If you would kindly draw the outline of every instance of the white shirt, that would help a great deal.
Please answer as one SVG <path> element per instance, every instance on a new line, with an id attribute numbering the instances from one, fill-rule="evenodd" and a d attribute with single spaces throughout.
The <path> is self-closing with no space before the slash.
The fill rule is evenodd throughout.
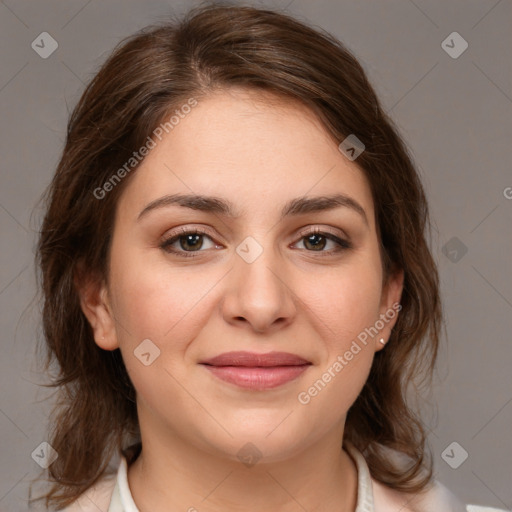
<path id="1" fill-rule="evenodd" d="M 426 494 L 421 497 L 400 493 L 385 486 L 371 477 L 368 466 L 361 452 L 350 443 L 345 441 L 344 448 L 354 461 L 357 468 L 358 476 L 357 503 L 355 512 L 492 512 L 506 512 L 506 510 L 469 504 L 465 505 L 450 491 L 436 479 L 432 488 Z M 95 485 L 79 497 L 73 504 L 66 508 L 63 512 L 140 512 L 134 501 L 128 484 L 126 459 L 122 457 L 116 473 L 106 475 Z"/>

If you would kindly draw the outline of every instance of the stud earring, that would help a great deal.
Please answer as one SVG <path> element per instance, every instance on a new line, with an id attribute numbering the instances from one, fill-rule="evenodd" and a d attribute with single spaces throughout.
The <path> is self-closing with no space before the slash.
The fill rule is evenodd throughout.
<path id="1" fill-rule="evenodd" d="M 380 343 L 384 345 L 386 342 L 382 337 L 379 341 L 380 341 Z"/>

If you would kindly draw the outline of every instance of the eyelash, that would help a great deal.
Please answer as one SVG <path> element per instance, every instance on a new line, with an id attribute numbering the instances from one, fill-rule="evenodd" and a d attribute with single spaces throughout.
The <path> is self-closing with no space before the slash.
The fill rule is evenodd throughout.
<path id="1" fill-rule="evenodd" d="M 192 229 L 180 228 L 178 232 L 169 237 L 162 240 L 160 246 L 160 248 L 166 252 L 186 257 L 197 257 L 196 253 L 205 252 L 201 250 L 195 251 L 190 251 L 176 250 L 169 247 L 185 235 L 204 235 L 212 238 L 210 234 L 207 232 L 197 228 Z M 348 241 L 340 238 L 333 234 L 316 228 L 313 230 L 299 233 L 301 240 L 309 236 L 316 235 L 320 235 L 338 244 L 340 246 L 334 250 L 326 251 L 311 251 L 304 249 L 308 252 L 317 253 L 321 257 L 331 256 L 332 255 L 352 248 L 352 244 Z"/>

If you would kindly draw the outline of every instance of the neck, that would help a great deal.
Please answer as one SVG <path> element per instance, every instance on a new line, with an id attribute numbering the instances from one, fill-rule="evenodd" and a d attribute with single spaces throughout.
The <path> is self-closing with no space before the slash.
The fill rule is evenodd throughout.
<path id="1" fill-rule="evenodd" d="M 292 512 L 300 509 L 312 512 L 355 512 L 357 499 L 357 469 L 351 458 L 341 447 L 342 436 L 338 430 L 282 460 L 269 463 L 258 462 L 249 466 L 218 453 L 208 452 L 167 431 L 165 436 L 152 434 L 146 437 L 142 431 L 142 450 L 138 458 L 128 469 L 128 482 L 134 500 L 141 512 L 154 512 L 179 510 L 191 512 L 221 512 L 243 510 L 249 512 L 268 510 L 279 512 Z"/>

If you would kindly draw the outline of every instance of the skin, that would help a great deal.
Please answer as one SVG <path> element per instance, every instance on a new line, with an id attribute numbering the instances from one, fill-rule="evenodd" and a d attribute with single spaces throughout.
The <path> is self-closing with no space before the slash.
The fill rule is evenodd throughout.
<path id="1" fill-rule="evenodd" d="M 347 412 L 359 394 L 369 374 L 375 352 L 384 348 L 378 338 L 388 339 L 397 315 L 305 406 L 297 400 L 349 347 L 357 336 L 400 300 L 404 274 L 391 275 L 384 285 L 371 191 L 362 171 L 342 153 L 312 112 L 299 104 L 241 89 L 218 92 L 205 98 L 157 144 L 130 179 L 118 202 L 111 251 L 109 283 L 82 290 L 82 307 L 94 331 L 96 343 L 105 350 L 120 349 L 136 393 L 143 448 L 141 455 L 128 469 L 128 483 L 140 512 L 172 510 L 245 511 L 355 511 L 357 496 L 357 469 L 341 444 Z M 293 352 L 313 363 L 299 378 L 274 389 L 262 391 L 246 390 L 217 379 L 198 362 L 230 350 Z M 174 193 L 211 195 L 229 200 L 242 215 L 233 218 L 174 205 L 152 210 L 137 221 L 138 214 L 153 200 Z M 296 197 L 328 195 L 336 192 L 349 195 L 365 209 L 368 225 L 356 211 L 345 207 L 279 219 L 283 204 Z M 207 229 L 202 248 L 191 257 L 168 253 L 160 247 L 162 237 L 172 235 L 179 227 Z M 321 250 L 306 244 L 309 232 L 316 228 L 350 241 L 353 247 L 336 252 L 337 243 L 320 237 Z M 248 235 L 256 239 L 264 252 L 250 264 L 236 253 L 236 248 Z M 160 356 L 146 367 L 133 353 L 143 339 L 150 339 L 160 350 Z M 246 468 L 236 455 L 250 441 L 263 456 L 255 465 Z M 179 251 L 193 251 L 183 238 L 172 246 Z"/>

